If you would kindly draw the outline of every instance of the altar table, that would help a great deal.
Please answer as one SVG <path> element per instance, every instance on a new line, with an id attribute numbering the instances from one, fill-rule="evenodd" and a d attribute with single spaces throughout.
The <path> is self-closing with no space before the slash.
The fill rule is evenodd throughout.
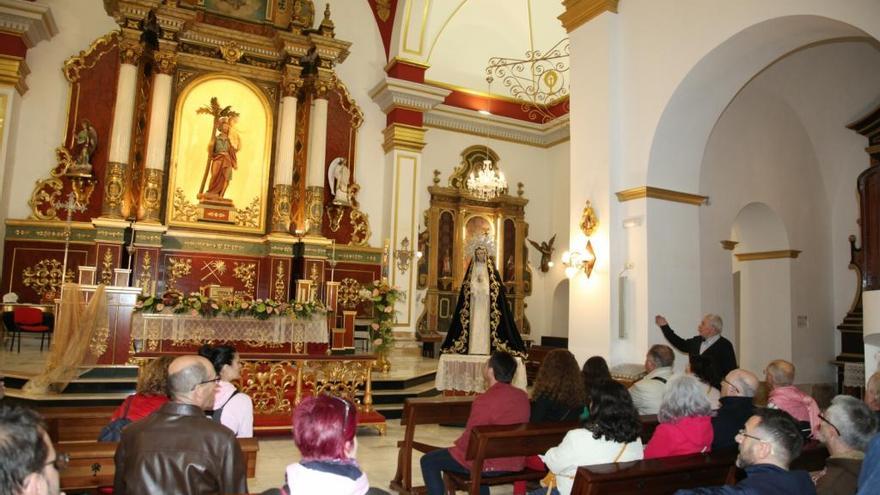
<path id="1" fill-rule="evenodd" d="M 487 389 L 483 375 L 483 370 L 490 356 L 484 355 L 441 354 L 436 374 L 436 389 L 442 391 L 457 391 L 471 393 L 481 393 Z M 511 384 L 523 390 L 527 388 L 527 379 L 525 367 L 522 359 L 517 357 L 517 368 Z"/>
<path id="2" fill-rule="evenodd" d="M 141 349 L 154 350 L 161 341 L 169 341 L 174 346 L 199 345 L 206 342 L 245 342 L 252 346 L 318 343 L 327 344 L 329 340 L 326 315 L 317 313 L 306 319 L 296 319 L 289 317 L 273 317 L 263 320 L 252 317 L 235 317 L 218 316 L 211 318 L 206 318 L 199 315 L 167 313 L 139 313 L 132 315 L 131 332 L 132 341 L 141 341 Z"/>

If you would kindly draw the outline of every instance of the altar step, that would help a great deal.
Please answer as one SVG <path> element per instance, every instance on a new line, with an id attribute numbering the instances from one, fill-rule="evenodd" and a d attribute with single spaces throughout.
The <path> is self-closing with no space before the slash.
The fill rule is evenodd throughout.
<path id="1" fill-rule="evenodd" d="M 387 419 L 399 419 L 402 414 L 404 402 L 407 398 L 436 396 L 440 393 L 434 388 L 436 372 L 432 371 L 404 380 L 384 380 L 380 377 L 373 380 L 373 407 Z"/>

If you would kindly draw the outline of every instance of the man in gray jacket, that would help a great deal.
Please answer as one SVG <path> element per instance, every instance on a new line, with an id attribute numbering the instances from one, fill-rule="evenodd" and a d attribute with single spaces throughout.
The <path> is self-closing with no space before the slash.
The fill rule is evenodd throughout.
<path id="1" fill-rule="evenodd" d="M 247 493 L 246 468 L 243 454 L 233 432 L 224 426 L 206 417 L 204 411 L 212 407 L 219 378 L 208 360 L 199 356 L 183 356 L 175 359 L 169 367 L 168 385 L 171 401 L 150 416 L 123 429 L 122 438 L 116 451 L 114 489 L 115 494 L 132 495 L 163 493 L 188 494 L 202 494 Z"/>

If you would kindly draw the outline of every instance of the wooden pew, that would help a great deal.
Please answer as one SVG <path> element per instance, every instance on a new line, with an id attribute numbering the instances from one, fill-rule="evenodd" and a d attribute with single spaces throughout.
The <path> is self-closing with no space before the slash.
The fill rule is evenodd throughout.
<path id="1" fill-rule="evenodd" d="M 640 495 L 673 494 L 677 489 L 728 484 L 735 482 L 735 466 L 736 452 L 729 451 L 721 453 L 695 454 L 621 463 L 612 463 L 578 467 L 571 495 Z"/>
<path id="2" fill-rule="evenodd" d="M 70 454 L 70 463 L 67 469 L 61 472 L 61 488 L 66 491 L 79 493 L 85 491 L 92 493 L 100 486 L 112 486 L 115 472 L 114 456 L 117 446 L 117 442 L 77 442 L 55 444 L 55 451 Z M 238 441 L 245 457 L 247 478 L 255 478 L 256 459 L 259 448 L 257 438 L 240 438 Z"/>
<path id="3" fill-rule="evenodd" d="M 465 397 L 437 397 L 415 398 L 406 399 L 401 419 L 401 425 L 405 426 L 404 439 L 398 442 L 399 453 L 396 473 L 390 484 L 390 488 L 402 494 L 419 493 L 424 492 L 424 486 L 412 487 L 412 458 L 414 449 L 420 452 L 425 453 L 444 447 L 439 447 L 419 442 L 414 439 L 417 425 L 434 424 L 464 424 L 469 416 L 474 396 Z"/>
<path id="4" fill-rule="evenodd" d="M 502 457 L 540 455 L 560 443 L 568 431 L 581 426 L 580 421 L 566 422 L 530 423 L 515 425 L 476 426 L 472 431 L 465 459 L 472 462 L 470 475 L 444 472 L 443 477 L 446 486 L 447 494 L 454 495 L 457 490 L 466 490 L 472 495 L 479 495 L 481 484 L 490 486 L 508 484 L 518 481 L 539 480 L 546 475 L 546 470 L 533 470 L 527 468 L 519 472 L 496 476 L 483 476 L 483 468 L 485 460 Z"/>
<path id="5" fill-rule="evenodd" d="M 102 428 L 110 423 L 110 418 L 118 406 L 85 406 L 81 407 L 44 407 L 35 410 L 44 418 L 47 425 L 47 432 L 53 441 L 65 443 L 76 442 L 86 442 L 91 443 L 96 441 Z"/>

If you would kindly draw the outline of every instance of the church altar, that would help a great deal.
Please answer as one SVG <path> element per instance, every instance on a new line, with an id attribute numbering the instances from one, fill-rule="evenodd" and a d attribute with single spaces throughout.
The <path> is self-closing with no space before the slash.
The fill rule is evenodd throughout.
<path id="1" fill-rule="evenodd" d="M 483 355 L 442 354 L 438 363 L 435 388 L 440 391 L 476 393 L 484 392 L 486 388 L 483 371 L 489 356 Z M 523 390 L 527 389 L 527 379 L 525 367 L 521 358 L 516 357 L 517 369 L 511 384 Z"/>
<path id="2" fill-rule="evenodd" d="M 155 351 L 168 350 L 160 347 L 166 342 L 172 347 L 186 347 L 211 342 L 243 342 L 250 346 L 280 347 L 292 345 L 294 352 L 302 352 L 304 345 L 308 343 L 328 344 L 329 340 L 325 314 L 315 314 L 306 319 L 283 317 L 274 317 L 262 320 L 254 317 L 224 317 L 206 318 L 200 315 L 165 313 L 136 313 L 132 316 L 131 337 L 137 350 Z"/>

